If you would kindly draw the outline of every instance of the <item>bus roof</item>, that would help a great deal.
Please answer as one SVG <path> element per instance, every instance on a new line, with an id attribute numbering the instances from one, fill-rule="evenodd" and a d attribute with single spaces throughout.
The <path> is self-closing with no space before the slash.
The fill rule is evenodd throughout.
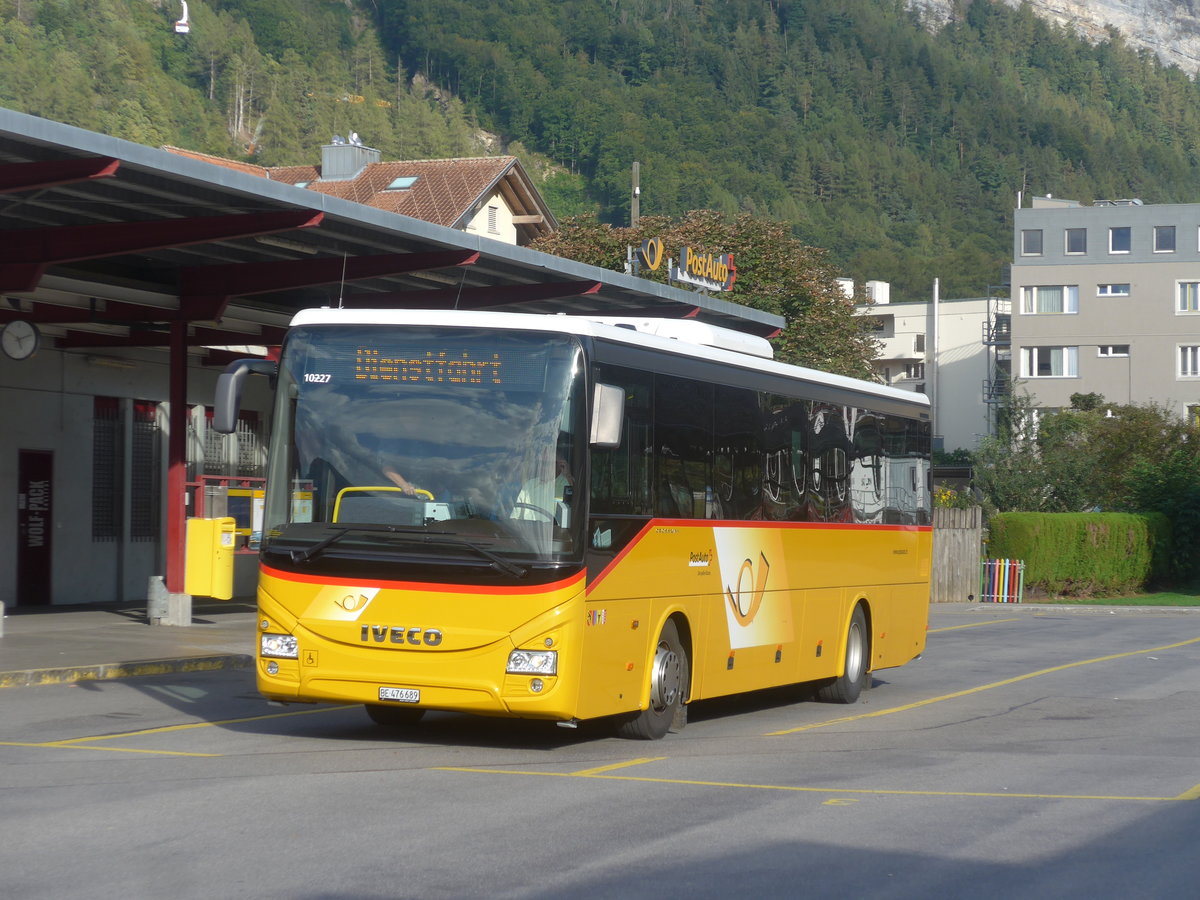
<path id="1" fill-rule="evenodd" d="M 346 309 L 323 307 L 300 310 L 291 321 L 292 327 L 315 325 L 429 326 L 513 329 L 569 334 L 640 347 L 776 375 L 928 408 L 930 399 L 924 394 L 776 361 L 770 358 L 770 345 L 765 339 L 691 320 L 627 317 L 618 318 L 461 310 L 383 309 Z"/>

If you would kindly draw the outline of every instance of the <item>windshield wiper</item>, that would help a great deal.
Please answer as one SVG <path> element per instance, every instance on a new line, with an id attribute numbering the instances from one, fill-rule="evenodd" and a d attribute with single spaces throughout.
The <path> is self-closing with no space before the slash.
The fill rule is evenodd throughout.
<path id="1" fill-rule="evenodd" d="M 289 551 L 290 560 L 294 563 L 306 562 L 349 534 L 355 532 L 404 534 L 419 538 L 428 543 L 434 542 L 466 547 L 489 561 L 492 567 L 514 577 L 523 578 L 528 570 L 509 561 L 487 549 L 455 535 L 451 532 L 431 531 L 419 526 L 408 526 L 357 524 L 352 526 L 339 527 L 318 542 L 308 547 Z"/>
<path id="2" fill-rule="evenodd" d="M 522 578 L 528 573 L 526 569 L 511 562 L 485 548 L 459 537 L 444 533 L 433 533 L 447 535 L 438 539 L 434 542 L 450 544 L 454 546 L 465 546 L 491 562 L 493 567 L 517 578 Z"/>
<path id="3" fill-rule="evenodd" d="M 386 525 L 357 524 L 350 526 L 340 527 L 334 530 L 324 538 L 311 546 L 301 549 L 294 549 L 288 552 L 292 563 L 306 562 L 349 534 L 354 532 L 381 533 L 396 533 L 422 535 L 429 534 L 447 534 L 443 532 L 428 532 L 422 527 Z"/>

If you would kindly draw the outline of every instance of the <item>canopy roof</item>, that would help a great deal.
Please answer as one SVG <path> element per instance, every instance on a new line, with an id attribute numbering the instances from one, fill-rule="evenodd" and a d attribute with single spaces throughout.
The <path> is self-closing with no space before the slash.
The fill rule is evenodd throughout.
<path id="1" fill-rule="evenodd" d="M 19 317 L 33 321 L 62 348 L 167 347 L 170 323 L 187 322 L 189 348 L 278 344 L 288 320 L 299 309 L 316 306 L 485 309 L 543 313 L 688 317 L 753 334 L 770 336 L 784 326 L 783 318 L 724 300 L 567 260 L 208 162 L 0 109 L 0 288 L 0 325 Z M 223 365 L 230 354 L 192 349 Z"/>

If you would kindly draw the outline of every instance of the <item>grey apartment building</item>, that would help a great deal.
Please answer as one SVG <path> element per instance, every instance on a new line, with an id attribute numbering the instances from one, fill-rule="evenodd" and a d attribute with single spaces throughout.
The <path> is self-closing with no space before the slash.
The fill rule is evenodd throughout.
<path id="1" fill-rule="evenodd" d="M 1011 274 L 1012 378 L 1043 408 L 1067 407 L 1072 393 L 1098 393 L 1114 404 L 1156 402 L 1181 415 L 1200 416 L 1200 203 L 1147 205 L 1138 200 L 1096 201 L 1090 204 L 1037 196 L 1029 207 L 1014 210 L 1014 253 Z"/>

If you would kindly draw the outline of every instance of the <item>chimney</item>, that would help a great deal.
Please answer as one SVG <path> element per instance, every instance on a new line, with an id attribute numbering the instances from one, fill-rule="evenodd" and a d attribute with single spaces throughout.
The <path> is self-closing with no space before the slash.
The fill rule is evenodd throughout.
<path id="1" fill-rule="evenodd" d="M 357 140 L 357 135 L 352 135 L 352 140 L 348 142 L 336 135 L 333 142 L 322 147 L 321 181 L 336 181 L 351 180 L 357 177 L 368 164 L 381 162 L 381 151 L 367 147 Z"/>

